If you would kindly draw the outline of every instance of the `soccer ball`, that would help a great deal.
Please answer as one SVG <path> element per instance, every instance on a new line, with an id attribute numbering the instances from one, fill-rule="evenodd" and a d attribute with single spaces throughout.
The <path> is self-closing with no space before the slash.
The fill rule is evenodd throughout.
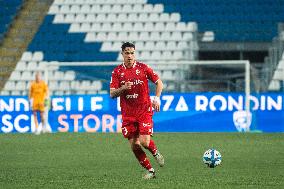
<path id="1" fill-rule="evenodd" d="M 210 149 L 206 151 L 203 156 L 203 161 L 208 167 L 213 168 L 221 164 L 222 157 L 221 156 L 220 152 L 214 149 Z"/>

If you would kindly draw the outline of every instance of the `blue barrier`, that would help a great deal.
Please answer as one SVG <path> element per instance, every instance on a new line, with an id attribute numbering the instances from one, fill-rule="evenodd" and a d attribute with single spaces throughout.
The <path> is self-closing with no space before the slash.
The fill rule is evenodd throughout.
<path id="1" fill-rule="evenodd" d="M 161 112 L 154 114 L 154 132 L 243 132 L 247 131 L 256 132 L 284 132 L 284 120 L 283 99 L 284 95 L 281 93 L 270 93 L 252 94 L 250 97 L 250 110 L 245 112 L 245 99 L 243 94 L 239 93 L 179 93 L 175 94 L 164 94 L 161 98 Z M 51 128 L 53 132 L 121 132 L 121 117 L 119 103 L 117 100 L 110 99 L 108 95 L 76 95 L 74 96 L 56 96 L 52 97 L 52 110 L 49 111 L 48 124 Z M 0 133 L 29 133 L 35 130 L 33 119 L 27 98 L 19 96 L 17 97 L 1 96 L 0 99 L 0 118 L 1 122 L 0 129 Z"/>

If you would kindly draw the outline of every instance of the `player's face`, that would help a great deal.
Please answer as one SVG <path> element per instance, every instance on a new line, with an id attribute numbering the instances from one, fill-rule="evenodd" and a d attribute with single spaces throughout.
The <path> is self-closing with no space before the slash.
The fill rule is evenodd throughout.
<path id="1" fill-rule="evenodd" d="M 35 76 L 35 79 L 37 82 L 40 81 L 41 78 L 39 73 L 38 72 Z"/>
<path id="2" fill-rule="evenodd" d="M 134 65 L 135 59 L 135 49 L 132 47 L 126 47 L 122 53 L 123 58 L 124 60 L 124 64 L 128 67 L 132 67 L 133 63 Z"/>

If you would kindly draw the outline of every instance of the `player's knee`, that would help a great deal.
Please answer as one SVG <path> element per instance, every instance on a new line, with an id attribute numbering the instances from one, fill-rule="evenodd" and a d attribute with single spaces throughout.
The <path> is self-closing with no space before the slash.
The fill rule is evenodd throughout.
<path id="1" fill-rule="evenodd" d="M 147 140 L 143 140 L 139 142 L 141 143 L 141 145 L 146 148 L 148 147 L 148 143 Z"/>

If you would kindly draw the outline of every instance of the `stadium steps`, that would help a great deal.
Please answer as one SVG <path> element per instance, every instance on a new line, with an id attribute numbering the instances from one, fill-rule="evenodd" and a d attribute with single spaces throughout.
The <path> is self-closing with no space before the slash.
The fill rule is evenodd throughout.
<path id="1" fill-rule="evenodd" d="M 1 67 L 0 74 L 0 90 L 2 89 L 5 83 L 8 79 L 11 73 L 14 69 L 22 54 L 26 49 L 28 45 L 31 41 L 34 35 L 38 29 L 48 10 L 53 1 L 54 0 L 48 0 L 44 1 L 40 0 L 26 0 L 23 5 L 21 9 L 13 22 L 2 43 L 0 49 L 0 63 Z"/>

